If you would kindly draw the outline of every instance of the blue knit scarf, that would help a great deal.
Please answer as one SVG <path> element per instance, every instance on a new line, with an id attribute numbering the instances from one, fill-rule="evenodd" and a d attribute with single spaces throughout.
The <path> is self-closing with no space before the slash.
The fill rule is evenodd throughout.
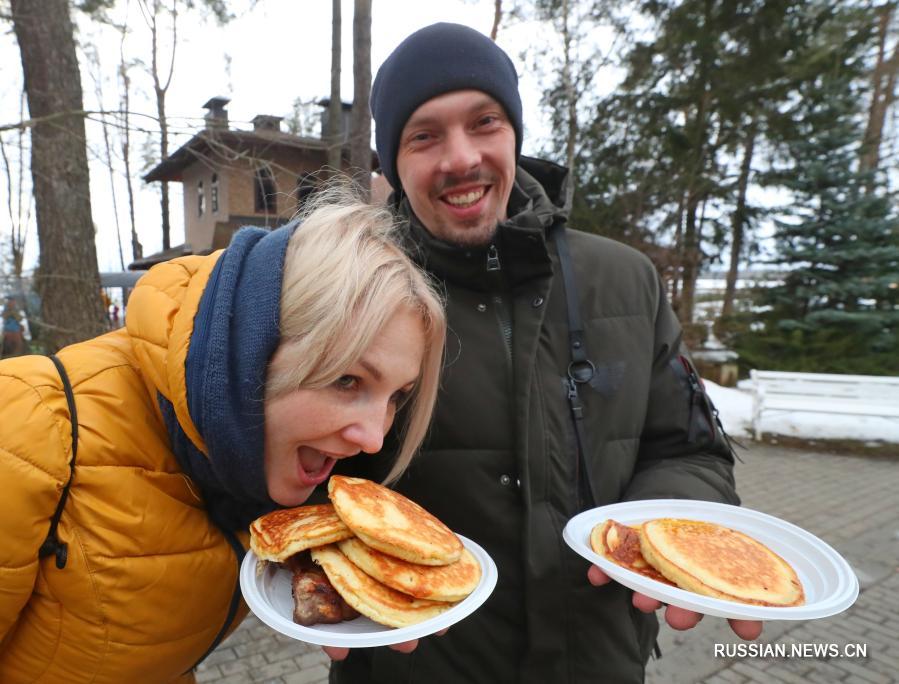
<path id="1" fill-rule="evenodd" d="M 217 524 L 225 529 L 243 529 L 257 516 L 274 509 L 276 505 L 268 496 L 264 473 L 264 390 L 267 366 L 279 343 L 279 319 L 284 259 L 288 241 L 295 227 L 293 223 L 273 231 L 246 227 L 238 232 L 215 266 L 201 299 L 186 360 L 187 403 L 191 417 L 208 448 L 208 457 L 197 449 L 178 424 L 172 404 L 162 396 L 158 397 L 174 453 L 182 469 L 200 489 L 210 515 Z"/>

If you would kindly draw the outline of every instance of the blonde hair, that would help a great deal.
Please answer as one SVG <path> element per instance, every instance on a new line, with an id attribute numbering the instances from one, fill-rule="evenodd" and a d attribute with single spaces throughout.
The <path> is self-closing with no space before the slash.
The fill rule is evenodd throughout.
<path id="1" fill-rule="evenodd" d="M 290 239 L 285 258 L 280 310 L 280 339 L 276 372 L 270 365 L 266 386 L 267 399 L 300 389 L 315 389 L 331 385 L 359 360 L 381 330 L 399 309 L 406 307 L 419 313 L 424 327 L 426 344 L 419 378 L 403 413 L 405 420 L 399 431 L 401 449 L 384 483 L 392 483 L 403 473 L 426 435 L 436 399 L 443 360 L 446 323 L 442 300 L 426 276 L 399 247 L 394 217 L 386 207 L 362 203 L 343 186 L 331 186 L 309 199 L 301 222 Z"/>

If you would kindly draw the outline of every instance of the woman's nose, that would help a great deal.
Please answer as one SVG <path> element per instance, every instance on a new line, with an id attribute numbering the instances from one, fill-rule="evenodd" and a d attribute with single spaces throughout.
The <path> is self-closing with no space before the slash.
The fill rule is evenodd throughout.
<path id="1" fill-rule="evenodd" d="M 359 414 L 343 431 L 344 439 L 359 447 L 364 452 L 372 454 L 380 451 L 383 445 L 384 436 L 392 423 L 391 411 L 387 407 L 380 406 L 376 407 L 368 407 Z"/>

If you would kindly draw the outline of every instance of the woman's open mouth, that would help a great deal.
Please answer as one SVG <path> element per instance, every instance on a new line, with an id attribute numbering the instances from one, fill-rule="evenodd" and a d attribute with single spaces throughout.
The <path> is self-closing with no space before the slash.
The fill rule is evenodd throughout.
<path id="1" fill-rule="evenodd" d="M 310 447 L 298 447 L 297 459 L 298 461 L 297 476 L 302 486 L 315 486 L 327 480 L 333 467 L 336 462 L 336 459 Z"/>

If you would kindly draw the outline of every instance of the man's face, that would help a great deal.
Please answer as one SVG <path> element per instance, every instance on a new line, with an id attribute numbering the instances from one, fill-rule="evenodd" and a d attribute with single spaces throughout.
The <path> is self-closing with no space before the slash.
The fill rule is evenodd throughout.
<path id="1" fill-rule="evenodd" d="M 401 134 L 397 156 L 397 172 L 412 209 L 428 231 L 437 238 L 450 243 L 465 246 L 485 245 L 492 239 L 498 221 L 505 220 L 508 201 L 515 178 L 515 132 L 502 106 L 489 95 L 477 90 L 462 90 L 441 95 L 425 102 L 411 115 Z"/>

